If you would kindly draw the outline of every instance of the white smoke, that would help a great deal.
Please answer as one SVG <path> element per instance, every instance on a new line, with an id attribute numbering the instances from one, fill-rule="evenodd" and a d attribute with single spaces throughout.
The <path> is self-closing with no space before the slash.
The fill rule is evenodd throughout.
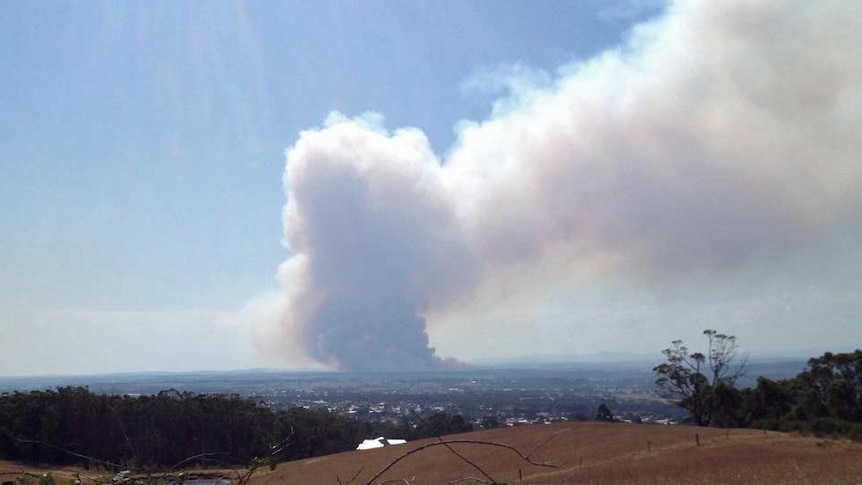
<path id="1" fill-rule="evenodd" d="M 460 122 L 457 141 L 444 161 L 436 157 L 419 129 L 384 130 L 381 116 L 352 118 L 333 113 L 321 128 L 304 132 L 288 153 L 284 181 L 288 197 L 284 218 L 286 240 L 293 254 L 279 272 L 286 291 L 276 317 L 286 341 L 298 342 L 310 358 L 340 370 L 433 369 L 441 364 L 428 344 L 425 317 L 460 310 L 491 283 L 519 286 L 518 274 L 531 272 L 531 293 L 544 272 L 599 271 L 654 280 L 681 273 L 729 271 L 756 259 L 787 253 L 837 223 L 857 217 L 862 187 L 862 110 L 862 16 L 851 1 L 702 1 L 672 3 L 662 19 L 636 27 L 626 45 L 583 63 L 561 67 L 550 82 L 532 83 L 529 76 L 503 83 L 517 88 L 495 103 L 491 118 L 480 123 Z"/>

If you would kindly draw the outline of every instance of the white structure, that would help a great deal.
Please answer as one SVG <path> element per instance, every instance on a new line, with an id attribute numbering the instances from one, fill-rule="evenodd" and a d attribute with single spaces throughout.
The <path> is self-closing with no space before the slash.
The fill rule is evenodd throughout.
<path id="1" fill-rule="evenodd" d="M 385 446 L 404 444 L 406 443 L 406 440 L 400 439 L 387 439 L 383 437 L 380 437 L 375 439 L 367 439 L 358 445 L 357 450 L 365 450 L 384 447 Z"/>

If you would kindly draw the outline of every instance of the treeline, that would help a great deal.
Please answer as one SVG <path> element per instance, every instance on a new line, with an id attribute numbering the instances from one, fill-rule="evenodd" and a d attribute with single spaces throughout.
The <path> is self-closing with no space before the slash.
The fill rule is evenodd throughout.
<path id="1" fill-rule="evenodd" d="M 845 436 L 855 440 L 862 440 L 862 349 L 851 353 L 826 353 L 820 357 L 810 359 L 805 370 L 792 379 L 776 380 L 758 377 L 756 387 L 739 390 L 720 382 L 710 390 L 708 401 L 712 410 L 711 425 L 723 427 L 744 427 L 773 430 L 810 432 L 819 435 Z"/>
<path id="2" fill-rule="evenodd" d="M 0 458 L 35 463 L 66 464 L 115 469 L 186 468 L 198 465 L 241 465 L 250 463 L 254 458 L 270 457 L 275 461 L 293 460 L 354 449 L 363 439 L 377 437 L 415 439 L 472 430 L 472 426 L 460 416 L 437 412 L 414 424 L 366 423 L 322 410 L 298 408 L 275 412 L 253 400 L 235 395 L 198 395 L 188 392 L 164 391 L 152 396 L 126 396 L 96 394 L 83 387 L 63 387 L 54 390 L 6 393 L 0 395 Z"/>

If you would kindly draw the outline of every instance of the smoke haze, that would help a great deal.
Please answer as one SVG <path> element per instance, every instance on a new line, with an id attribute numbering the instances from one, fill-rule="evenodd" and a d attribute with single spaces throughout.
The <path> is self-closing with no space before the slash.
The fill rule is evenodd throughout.
<path id="1" fill-rule="evenodd" d="M 463 310 L 487 285 L 507 281 L 518 288 L 518 274 L 531 271 L 530 293 L 543 273 L 592 271 L 658 282 L 690 272 L 725 272 L 798 249 L 838 223 L 857 223 L 862 181 L 862 113 L 862 16 L 851 1 L 675 1 L 659 20 L 636 27 L 624 46 L 546 76 L 512 75 L 509 94 L 496 102 L 487 121 L 458 123 L 456 143 L 443 158 L 436 155 L 419 128 L 386 130 L 382 116 L 372 114 L 350 118 L 334 112 L 321 127 L 303 132 L 288 152 L 284 180 L 288 201 L 284 211 L 285 238 L 292 255 L 278 270 L 284 290 L 269 304 L 252 312 L 269 347 L 283 353 L 298 353 L 334 369 L 355 371 L 435 369 L 445 364 L 428 344 L 426 317 Z"/>

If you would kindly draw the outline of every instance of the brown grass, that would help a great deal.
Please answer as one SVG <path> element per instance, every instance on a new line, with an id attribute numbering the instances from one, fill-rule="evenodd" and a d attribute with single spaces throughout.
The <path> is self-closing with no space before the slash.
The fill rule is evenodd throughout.
<path id="1" fill-rule="evenodd" d="M 538 447 L 531 455 L 535 461 L 556 463 L 560 467 L 551 469 L 530 465 L 511 452 L 502 449 L 468 444 L 452 444 L 454 450 L 480 466 L 499 482 L 517 484 L 521 475 L 525 484 L 719 484 L 738 483 L 761 484 L 862 484 L 862 445 L 843 441 L 825 440 L 771 432 L 765 435 L 762 431 L 708 429 L 680 426 L 661 426 L 589 423 L 535 425 L 450 436 L 446 439 L 475 439 L 513 445 L 526 454 Z M 359 472 L 353 484 L 363 484 L 388 463 L 405 452 L 434 440 L 424 440 L 393 447 L 340 454 L 281 464 L 276 471 L 265 470 L 254 477 L 251 485 L 334 484 L 347 481 Z M 411 484 L 442 484 L 466 477 L 484 478 L 480 473 L 443 447 L 436 447 L 414 454 L 396 465 L 377 481 L 406 480 Z M 700 447 L 695 443 L 695 432 L 700 437 Z"/>
<path id="2" fill-rule="evenodd" d="M 41 466 L 23 465 L 15 462 L 0 460 L 0 482 L 14 481 L 23 473 L 28 473 L 38 476 L 44 473 L 50 473 L 54 477 L 56 485 L 64 485 L 75 477 L 75 473 L 80 473 L 82 478 L 87 474 L 82 469 L 72 468 L 61 468 L 46 466 Z M 95 473 L 90 478 L 96 478 Z M 38 479 L 33 482 L 38 484 Z"/>
<path id="3" fill-rule="evenodd" d="M 524 484 L 730 484 L 862 484 L 862 444 L 762 431 L 709 429 L 680 426 L 664 426 L 593 423 L 573 423 L 553 425 L 534 425 L 449 436 L 445 439 L 472 439 L 512 445 L 538 462 L 553 462 L 559 468 L 546 468 L 530 465 L 513 452 L 500 448 L 461 443 L 450 445 L 461 455 L 480 466 L 492 477 L 502 483 Z M 280 464 L 276 470 L 260 469 L 249 485 L 337 484 L 356 477 L 351 485 L 361 485 L 398 456 L 434 440 L 422 440 L 403 445 L 364 451 L 350 452 Z M 381 476 L 377 483 L 442 484 L 469 477 L 487 478 L 440 445 L 409 456 Z M 88 484 L 98 474 L 72 469 L 27 468 L 32 474 L 53 471 L 58 485 L 63 485 L 77 470 Z M 0 471 L 19 473 L 24 470 L 20 465 L 0 461 Z M 2 480 L 13 480 L 14 474 L 3 474 Z M 699 436 L 700 446 L 695 443 L 695 434 Z"/>

